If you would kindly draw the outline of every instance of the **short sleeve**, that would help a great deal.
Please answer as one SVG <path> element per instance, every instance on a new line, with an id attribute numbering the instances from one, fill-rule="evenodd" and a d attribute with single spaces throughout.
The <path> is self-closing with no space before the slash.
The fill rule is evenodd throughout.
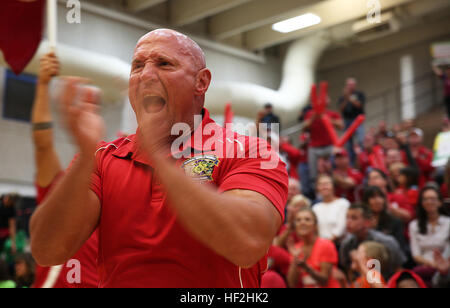
<path id="1" fill-rule="evenodd" d="M 107 143 L 103 142 L 98 145 L 98 149 L 95 154 L 95 164 L 94 169 L 91 175 L 91 180 L 90 189 L 96 194 L 100 201 L 100 203 L 102 203 L 102 199 L 101 178 L 101 164 L 104 152 L 105 146 Z M 67 169 L 67 171 L 69 171 L 79 156 L 77 153 Z"/>
<path id="2" fill-rule="evenodd" d="M 271 156 L 273 163 L 268 164 L 271 158 L 263 159 L 258 154 L 257 158 L 252 158 L 232 159 L 231 165 L 222 176 L 219 186 L 219 192 L 224 192 L 235 189 L 250 190 L 264 195 L 275 207 L 284 221 L 284 210 L 287 199 L 288 183 L 288 178 L 286 166 L 275 152 L 271 150 Z M 271 168 L 262 168 L 271 165 Z M 260 140 L 259 144 L 263 143 Z"/>
<path id="3" fill-rule="evenodd" d="M 91 175 L 91 183 L 90 188 L 97 196 L 100 201 L 101 205 L 103 200 L 102 187 L 102 179 L 101 175 L 102 163 L 105 152 L 104 150 L 107 148 L 106 143 L 103 143 L 99 144 L 98 149 L 95 154 L 95 165 L 93 173 Z"/>

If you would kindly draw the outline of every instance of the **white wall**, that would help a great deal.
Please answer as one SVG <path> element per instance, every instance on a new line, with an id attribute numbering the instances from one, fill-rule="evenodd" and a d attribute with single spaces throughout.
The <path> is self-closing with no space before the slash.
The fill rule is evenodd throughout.
<path id="1" fill-rule="evenodd" d="M 414 91 L 416 104 L 415 109 L 418 114 L 422 113 L 433 98 L 440 99 L 441 85 L 439 81 L 432 76 L 430 47 L 433 42 L 450 40 L 450 35 L 446 35 L 420 42 L 395 50 L 341 65 L 323 68 L 319 64 L 318 80 L 327 80 L 330 84 L 330 94 L 333 104 L 332 108 L 336 108 L 338 99 L 341 95 L 347 77 L 355 77 L 358 81 L 358 88 L 364 92 L 368 98 L 366 109 L 368 120 L 368 126 L 375 126 L 381 119 L 393 124 L 402 119 L 401 92 L 401 58 L 408 55 L 412 58 L 413 79 L 419 79 L 422 75 L 424 80 L 415 82 Z M 329 63 L 336 62 L 333 58 L 337 54 L 342 55 L 342 50 L 358 58 L 358 48 L 347 47 L 326 51 L 321 61 Z M 382 39 L 377 43 L 383 48 L 384 41 Z M 437 90 L 432 94 L 433 86 Z"/>
<path id="2" fill-rule="evenodd" d="M 138 39 L 148 31 L 142 29 L 82 11 L 81 24 L 70 24 L 66 23 L 65 15 L 68 10 L 63 6 L 59 6 L 58 39 L 61 43 L 113 56 L 127 62 L 131 62 L 134 47 Z M 31 195 L 34 175 L 35 171 L 33 157 L 33 151 L 29 124 L 5 119 L 1 115 L 0 120 L 0 193 L 11 190 L 19 191 L 27 195 Z M 275 89 L 279 86 L 281 75 L 281 61 L 269 58 L 267 64 L 261 64 L 205 48 L 207 62 L 213 74 L 213 81 L 236 81 L 249 82 Z M 106 140 L 113 140 L 121 126 L 123 105 L 107 103 L 103 107 L 102 114 L 107 125 L 107 133 Z M 56 147 L 62 161 L 65 166 L 70 162 L 75 152 L 69 137 L 60 126 L 56 110 L 54 110 L 55 122 L 55 132 Z M 0 93 L 3 86 L 4 68 L 0 68 Z M 0 110 L 3 109 L 3 95 L 0 95 Z"/>

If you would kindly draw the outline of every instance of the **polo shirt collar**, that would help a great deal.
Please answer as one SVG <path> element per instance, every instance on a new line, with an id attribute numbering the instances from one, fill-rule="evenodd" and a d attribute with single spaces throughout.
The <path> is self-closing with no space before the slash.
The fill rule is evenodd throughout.
<path id="1" fill-rule="evenodd" d="M 202 153 L 205 142 L 214 135 L 212 131 L 207 135 L 204 130 L 208 124 L 216 124 L 210 117 L 209 111 L 205 108 L 203 108 L 202 113 L 202 121 L 201 123 L 190 137 L 186 142 L 185 150 L 191 152 L 189 153 L 196 152 Z M 126 137 L 126 139 L 124 143 L 115 150 L 112 154 L 117 157 L 122 158 L 129 158 L 144 164 L 151 166 L 151 163 L 146 153 L 143 152 L 139 147 L 138 142 L 138 138 L 136 134 Z M 213 143 L 212 148 L 207 150 L 215 150 Z"/>

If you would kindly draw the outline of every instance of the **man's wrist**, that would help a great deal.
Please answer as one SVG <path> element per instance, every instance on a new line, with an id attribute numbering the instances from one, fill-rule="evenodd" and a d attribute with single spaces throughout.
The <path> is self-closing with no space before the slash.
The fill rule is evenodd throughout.
<path id="1" fill-rule="evenodd" d="M 51 79 L 47 80 L 44 80 L 40 78 L 39 77 L 37 83 L 38 87 L 48 87 L 50 83 Z"/>

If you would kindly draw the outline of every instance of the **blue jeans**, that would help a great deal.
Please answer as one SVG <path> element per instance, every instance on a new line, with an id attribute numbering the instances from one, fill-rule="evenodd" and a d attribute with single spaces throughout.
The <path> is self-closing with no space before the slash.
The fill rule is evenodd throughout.
<path id="1" fill-rule="evenodd" d="M 354 138 L 356 137 L 357 142 L 360 147 L 363 147 L 363 144 L 365 135 L 365 131 L 364 124 L 361 124 L 358 128 L 355 133 L 349 140 L 346 144 L 345 146 L 350 156 L 350 160 L 352 165 L 354 166 L 356 162 L 356 154 L 354 150 Z M 355 120 L 356 119 L 345 119 L 345 130 L 346 130 L 352 125 Z"/>

